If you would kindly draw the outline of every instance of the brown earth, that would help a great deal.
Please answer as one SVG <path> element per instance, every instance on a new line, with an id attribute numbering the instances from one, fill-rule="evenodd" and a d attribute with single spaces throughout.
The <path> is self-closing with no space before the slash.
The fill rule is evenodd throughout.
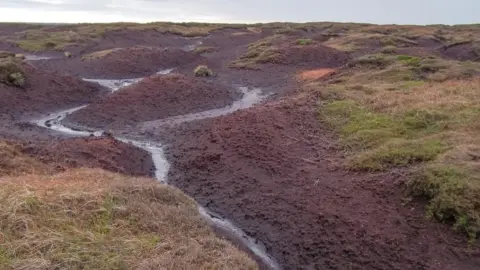
<path id="1" fill-rule="evenodd" d="M 280 56 L 279 63 L 295 67 L 302 67 L 306 66 L 320 68 L 325 68 L 338 67 L 343 65 L 347 63 L 350 58 L 348 54 L 344 52 L 331 48 L 327 46 L 321 45 L 315 44 L 317 45 L 291 46 L 280 48 L 279 52 Z"/>
<path id="2" fill-rule="evenodd" d="M 166 118 L 166 117 L 198 112 L 230 105 L 240 95 L 235 88 L 212 83 L 200 78 L 193 78 L 178 74 L 171 74 L 169 75 L 157 75 L 149 77 L 136 84 L 116 92 L 92 103 L 91 105 L 66 117 L 65 123 L 95 128 L 116 127 L 134 124 L 140 122 Z"/>
<path id="3" fill-rule="evenodd" d="M 145 151 L 131 145 L 119 141 L 109 137 L 105 137 L 93 138 L 77 138 L 61 139 L 50 141 L 44 141 L 26 142 L 18 145 L 20 152 L 30 156 L 48 165 L 54 166 L 55 171 L 63 171 L 69 168 L 78 168 L 82 167 L 95 168 L 99 168 L 113 172 L 136 176 L 152 176 L 154 172 L 154 166 L 150 154 Z"/>
<path id="4" fill-rule="evenodd" d="M 480 250 L 477 243 L 469 248 L 464 237 L 456 234 L 448 227 L 425 219 L 422 205 L 414 203 L 405 204 L 402 188 L 407 171 L 399 170 L 381 174 L 372 174 L 349 172 L 342 169 L 343 155 L 335 144 L 336 138 L 331 131 L 320 124 L 310 101 L 316 98 L 306 96 L 298 98 L 292 98 L 238 112 L 216 119 L 184 124 L 176 129 L 166 130 L 159 136 L 170 143 L 168 154 L 172 167 L 169 174 L 169 181 L 196 199 L 201 204 L 234 221 L 250 235 L 264 243 L 269 251 L 285 269 L 478 269 L 480 265 Z"/>
<path id="5" fill-rule="evenodd" d="M 442 48 L 438 51 L 442 56 L 448 59 L 458 60 L 463 61 L 480 61 L 480 42 L 468 42 L 453 46 Z"/>
<path id="6" fill-rule="evenodd" d="M 153 29 L 136 30 L 126 29 L 118 29 L 114 30 L 106 31 L 100 39 L 90 41 L 86 44 L 77 44 L 68 46 L 64 49 L 71 52 L 75 55 L 81 55 L 113 48 L 125 48 L 137 46 L 168 47 L 173 47 L 180 48 L 191 44 L 193 39 L 181 37 L 177 35 L 166 33 L 162 33 Z"/>
<path id="7" fill-rule="evenodd" d="M 424 218 L 423 204 L 407 202 L 401 192 L 408 172 L 405 168 L 377 174 L 347 171 L 343 168 L 344 154 L 336 144 L 338 138 L 317 120 L 314 102 L 318 97 L 302 96 L 260 106 L 215 119 L 194 122 L 157 132 L 154 138 L 169 143 L 168 156 L 172 166 L 169 177 L 172 183 L 197 199 L 199 203 L 232 220 L 250 235 L 261 241 L 285 269 L 480 269 L 478 240 L 468 249 L 465 237 L 454 233 L 450 227 L 429 221 Z M 153 76 L 135 85 L 98 100 L 85 109 L 67 117 L 67 123 L 92 127 L 127 126 L 140 122 L 230 105 L 235 96 L 234 92 L 224 85 L 256 86 L 273 93 L 289 94 L 295 91 L 295 74 L 300 67 L 314 72 L 304 74 L 309 79 L 318 79 L 325 75 L 323 71 L 340 67 L 352 57 L 381 51 L 383 45 L 377 40 L 364 40 L 366 48 L 351 55 L 319 44 L 303 46 L 280 46 L 281 58 L 278 64 L 265 64 L 260 71 L 228 69 L 227 64 L 245 52 L 247 44 L 273 33 L 261 32 L 235 35 L 237 30 L 226 29 L 200 39 L 204 46 L 215 46 L 219 50 L 202 56 L 179 49 L 198 40 L 146 31 L 108 31 L 103 39 L 70 48 L 77 57 L 33 62 L 39 67 L 84 77 L 113 78 L 139 77 L 149 75 L 161 69 L 175 67 L 178 72 L 189 75 Z M 23 152 L 51 164 L 61 163 L 60 168 L 86 166 L 139 175 L 151 174 L 152 165 L 147 153 L 109 138 L 81 138 L 46 142 L 41 141 L 23 145 Z M 49 136 L 37 128 L 24 123 L 15 123 L 17 116 L 29 111 L 42 112 L 70 107 L 94 100 L 92 93 L 75 93 L 87 90 L 81 88 L 67 95 L 53 96 L 39 92 L 38 97 L 31 92 L 22 96 L 26 100 L 36 97 L 29 106 L 19 102 L 10 109 L 16 113 L 4 113 L 0 119 L 10 124 L 14 131 L 33 138 Z M 437 52 L 436 41 L 417 40 L 418 46 L 409 45 L 396 52 L 422 56 Z M 119 50 L 103 59 L 84 61 L 78 56 L 101 50 L 139 45 L 176 47 L 167 51 L 157 47 L 138 47 Z M 210 65 L 219 76 L 207 80 L 190 78 L 193 67 L 201 63 Z M 461 50 L 452 56 L 461 59 L 468 49 L 458 45 L 445 51 Z M 71 89 L 58 88 L 51 82 L 53 93 L 65 93 Z M 296 31 L 291 37 L 303 37 L 304 30 Z M 51 104 L 41 96 L 57 100 Z M 54 83 L 67 77 L 54 77 Z M 314 40 L 324 41 L 323 37 Z"/>
<path id="8" fill-rule="evenodd" d="M 76 77 L 70 76 L 62 76 L 57 74 L 46 72 L 38 68 L 36 68 L 26 63 L 22 63 L 22 67 L 26 75 L 26 84 L 22 87 L 17 87 L 5 85 L 0 83 L 0 119 L 8 119 L 13 120 L 22 117 L 28 117 L 69 108 L 88 103 L 97 98 L 104 93 L 105 89 L 95 84 L 84 81 Z"/>
<path id="9" fill-rule="evenodd" d="M 202 62 L 202 57 L 193 52 L 189 52 L 176 48 L 171 49 L 167 48 L 153 47 L 135 46 L 137 47 L 123 48 L 115 50 L 101 58 L 89 60 L 82 60 L 82 57 L 41 60 L 32 62 L 37 67 L 46 70 L 87 78 L 102 79 L 114 79 L 137 78 L 151 75 L 163 69 L 176 68 L 189 64 Z"/>
<path id="10" fill-rule="evenodd" d="M 321 68 L 319 69 L 307 70 L 299 73 L 297 76 L 300 80 L 307 81 L 314 81 L 322 78 L 335 72 L 336 71 L 335 69 L 327 68 Z"/>

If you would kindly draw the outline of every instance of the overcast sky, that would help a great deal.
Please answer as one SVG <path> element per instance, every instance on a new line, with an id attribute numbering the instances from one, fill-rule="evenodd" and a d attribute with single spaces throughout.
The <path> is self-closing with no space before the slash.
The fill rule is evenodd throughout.
<path id="1" fill-rule="evenodd" d="M 49 22 L 110 22 L 119 21 L 140 22 L 163 21 L 196 21 L 219 22 L 254 22 L 287 21 L 303 22 L 308 21 L 365 22 L 385 24 L 453 24 L 480 23 L 480 0 L 0 0 L 0 21 Z"/>

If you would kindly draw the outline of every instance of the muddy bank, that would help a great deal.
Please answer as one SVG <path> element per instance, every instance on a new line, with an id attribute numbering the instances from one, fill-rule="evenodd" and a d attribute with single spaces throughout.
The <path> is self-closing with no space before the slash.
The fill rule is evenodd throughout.
<path id="1" fill-rule="evenodd" d="M 95 128 L 103 128 L 122 127 L 126 125 L 131 125 L 141 122 L 165 118 L 178 115 L 193 113 L 226 106 L 231 104 L 236 99 L 240 97 L 240 93 L 235 88 L 209 82 L 203 79 L 193 78 L 178 74 L 171 74 L 169 75 L 157 75 L 146 78 L 138 83 L 123 89 L 94 102 L 87 107 L 71 114 L 66 117 L 64 123 Z"/>
<path id="2" fill-rule="evenodd" d="M 453 46 L 443 47 L 437 51 L 441 54 L 444 58 L 456 60 L 463 61 L 480 61 L 480 41 L 478 42 L 469 42 L 458 44 Z"/>
<path id="3" fill-rule="evenodd" d="M 89 41 L 85 44 L 76 44 L 67 46 L 66 50 L 71 52 L 76 55 L 81 55 L 113 48 L 125 48 L 137 46 L 168 47 L 177 48 L 181 48 L 192 43 L 191 39 L 168 33 L 162 33 L 154 29 L 138 29 L 134 30 L 128 29 L 117 29 L 115 30 L 108 30 L 98 39 Z"/>
<path id="4" fill-rule="evenodd" d="M 463 236 L 455 235 L 448 226 L 433 223 L 425 219 L 421 205 L 411 204 L 404 206 L 402 190 L 403 173 L 367 174 L 349 172 L 342 169 L 343 156 L 335 144 L 336 139 L 329 130 L 321 126 L 316 117 L 314 104 L 308 103 L 314 98 L 304 97 L 259 106 L 210 120 L 186 123 L 176 128 L 165 129 L 154 137 L 168 141 L 167 157 L 171 162 L 169 181 L 196 199 L 199 203 L 232 220 L 249 234 L 265 244 L 268 252 L 274 256 L 284 269 L 475 269 L 480 267 L 479 250 L 476 244 L 469 250 Z"/>
<path id="5" fill-rule="evenodd" d="M 108 90 L 96 84 L 84 81 L 78 78 L 71 76 L 63 76 L 53 73 L 46 72 L 27 63 L 22 63 L 21 66 L 25 74 L 25 84 L 20 87 L 11 86 L 0 83 L 0 119 L 14 120 L 23 117 L 29 117 L 35 115 L 56 111 L 60 109 L 72 107 L 76 105 L 88 103 L 96 99 Z"/>
<path id="6" fill-rule="evenodd" d="M 156 72 L 163 69 L 180 67 L 194 63 L 202 63 L 202 57 L 193 52 L 189 52 L 176 48 L 166 48 L 137 46 L 128 48 L 116 48 L 103 51 L 99 51 L 71 58 L 39 60 L 32 63 L 37 67 L 46 70 L 77 76 L 84 78 L 107 79 L 121 79 L 143 77 L 154 74 Z"/>
<path id="7" fill-rule="evenodd" d="M 344 52 L 331 48 L 327 46 L 317 44 L 315 45 L 299 45 L 287 46 L 280 48 L 278 52 L 280 56 L 278 60 L 278 63 L 295 67 L 306 67 L 304 66 L 319 68 L 334 68 L 339 67 L 345 64 L 349 61 L 350 57 L 348 53 Z"/>
<path id="8" fill-rule="evenodd" d="M 136 176 L 150 176 L 154 175 L 154 167 L 151 157 L 149 153 L 132 145 L 118 141 L 109 137 L 100 137 L 98 138 L 90 137 L 84 138 L 74 138 L 43 141 L 28 142 L 24 143 L 19 146 L 21 152 L 37 159 L 49 165 L 54 165 L 57 171 L 63 171 L 68 168 L 78 168 L 83 167 L 96 168 L 100 168 L 114 172 L 119 173 Z"/>

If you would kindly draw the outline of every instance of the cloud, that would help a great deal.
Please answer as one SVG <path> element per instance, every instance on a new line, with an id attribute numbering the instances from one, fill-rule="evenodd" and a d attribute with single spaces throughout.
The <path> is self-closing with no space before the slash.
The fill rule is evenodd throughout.
<path id="1" fill-rule="evenodd" d="M 478 10 L 480 10 L 480 0 L 457 0 L 454 4 L 449 0 L 436 0 L 434 4 L 429 0 L 335 0 L 244 0 L 240 1 L 228 0 L 112 0 L 0 0 L 0 21 L 31 21 L 36 20 L 54 22 L 133 21 L 145 22 L 152 21 L 195 21 L 232 22 L 305 21 L 342 21 L 407 24 L 438 24 L 471 23 L 478 22 Z"/>

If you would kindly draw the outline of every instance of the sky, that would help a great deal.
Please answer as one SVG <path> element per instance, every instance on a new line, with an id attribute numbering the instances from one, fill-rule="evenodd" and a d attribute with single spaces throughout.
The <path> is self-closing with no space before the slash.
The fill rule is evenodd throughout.
<path id="1" fill-rule="evenodd" d="M 325 21 L 338 22 L 359 22 L 385 24 L 459 24 L 480 23 L 480 0 L 0 0 L 0 21 L 7 22 L 43 22 L 54 23 L 103 22 L 143 22 L 162 21 L 189 22 L 193 21 L 235 23 L 247 23 L 280 21 L 299 22 Z"/>

